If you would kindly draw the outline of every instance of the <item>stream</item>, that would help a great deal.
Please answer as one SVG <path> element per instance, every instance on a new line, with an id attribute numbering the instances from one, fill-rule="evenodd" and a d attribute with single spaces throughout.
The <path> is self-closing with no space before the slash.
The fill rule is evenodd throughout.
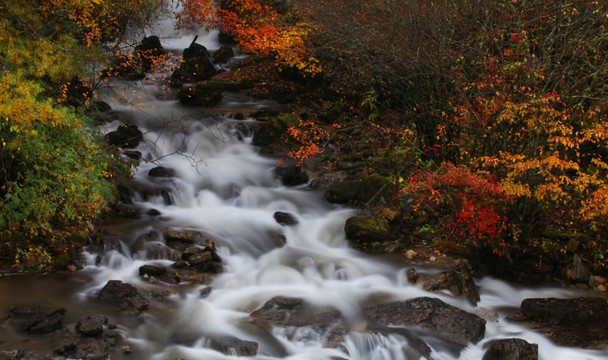
<path id="1" fill-rule="evenodd" d="M 296 329 L 277 327 L 263 330 L 251 324 L 249 314 L 276 296 L 302 298 L 313 305 L 336 307 L 349 322 L 360 321 L 363 306 L 422 297 L 434 297 L 471 313 L 479 313 L 479 309 L 492 309 L 499 317 L 486 323 L 485 338 L 461 349 L 441 340 L 424 338 L 431 346 L 433 359 L 481 359 L 485 351 L 482 345 L 493 339 L 517 337 L 538 345 L 539 358 L 549 360 L 608 359 L 608 350 L 589 350 L 557 346 L 541 335 L 505 319 L 525 298 L 544 297 L 570 298 L 585 295 L 575 289 L 517 287 L 493 278 L 476 279 L 481 299 L 475 307 L 464 299 L 425 291 L 407 281 L 407 270 L 413 266 L 359 253 L 350 247 L 344 233 L 344 223 L 356 210 L 328 203 L 321 194 L 305 186 L 285 187 L 273 173 L 277 160 L 261 154 L 251 143 L 256 121 L 247 116 L 258 109 L 277 107 L 276 103 L 257 99 L 238 93 L 225 92 L 221 104 L 211 109 L 184 106 L 159 86 L 162 74 L 148 76 L 137 82 L 113 80 L 112 87 L 98 93 L 101 99 L 110 103 L 119 120 L 102 126 L 102 131 L 113 131 L 122 123 L 135 124 L 144 134 L 144 141 L 133 150 L 140 152 L 144 160 L 133 169 L 132 204 L 142 215 L 137 219 L 124 219 L 111 226 L 112 232 L 120 234 L 119 245 L 104 248 L 90 246 L 83 252 L 85 268 L 72 273 L 41 276 L 18 275 L 0 278 L 0 313 L 5 314 L 15 303 L 68 308 L 66 323 L 89 314 L 103 314 L 116 324 L 131 352 L 120 356 L 132 360 L 214 359 L 237 359 L 236 354 L 224 354 L 208 347 L 209 337 L 225 336 L 255 342 L 259 347 L 253 359 L 310 359 L 395 360 L 406 359 L 403 349 L 407 344 L 403 336 L 350 331 L 339 348 L 325 348 L 323 336 L 312 327 Z M 147 264 L 170 266 L 174 261 L 150 252 L 142 241 L 163 244 L 162 236 L 153 239 L 150 235 L 168 230 L 198 232 L 214 241 L 217 253 L 222 259 L 223 271 L 213 277 L 208 285 L 184 282 L 178 285 L 158 285 L 139 277 L 139 268 Z M 139 288 L 162 293 L 162 299 L 151 301 L 149 308 L 136 318 L 96 299 L 97 293 L 109 280 L 119 280 Z M 49 351 L 45 336 L 24 336 L 0 325 L 0 350 L 17 349 Z M 148 33 L 161 36 L 165 50 L 180 52 L 192 42 L 194 34 L 189 32 L 173 33 L 170 20 L 164 20 Z M 200 30 L 198 41 L 212 51 L 219 49 L 218 34 Z M 298 224 L 285 226 L 274 220 L 276 211 L 293 215 Z M 149 177 L 149 170 L 160 166 L 174 170 L 172 177 Z M 416 271 L 431 273 L 440 271 L 431 267 L 420 267 Z M 234 119 L 236 113 L 245 114 L 244 119 Z M 277 245 L 277 236 L 285 243 Z M 129 104 L 127 98 L 137 99 Z"/>

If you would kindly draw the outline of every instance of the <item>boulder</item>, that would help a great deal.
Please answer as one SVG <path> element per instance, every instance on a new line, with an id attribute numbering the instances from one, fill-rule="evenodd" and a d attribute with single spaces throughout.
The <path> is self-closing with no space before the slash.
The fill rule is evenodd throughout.
<path id="1" fill-rule="evenodd" d="M 109 144 L 115 146 L 119 148 L 133 148 L 137 146 L 143 139 L 143 135 L 137 126 L 133 125 L 126 124 L 122 124 L 114 131 L 106 134 L 106 138 Z"/>
<path id="2" fill-rule="evenodd" d="M 282 225 L 287 225 L 287 226 L 299 224 L 297 218 L 293 215 L 292 214 L 278 211 L 274 213 L 274 218 L 277 222 L 278 223 Z"/>
<path id="3" fill-rule="evenodd" d="M 573 299 L 545 298 L 538 298 L 524 299 L 521 304 L 520 308 L 523 316 L 531 320 L 539 321 L 551 324 L 565 325 L 586 324 L 593 322 L 608 322 L 608 303 L 607 299 L 601 298 L 596 298 L 582 297 Z"/>
<path id="4" fill-rule="evenodd" d="M 213 64 L 206 48 L 202 45 L 195 43 L 196 38 L 187 49 L 184 49 L 183 56 L 183 61 L 178 69 L 175 70 L 171 76 L 171 80 L 174 85 L 180 85 L 184 83 L 188 83 L 207 80 L 211 79 L 217 72 Z"/>
<path id="5" fill-rule="evenodd" d="M 152 68 L 154 63 L 154 59 L 162 56 L 165 52 L 163 47 L 158 36 L 151 35 L 142 39 L 142 41 L 135 48 L 135 53 L 138 58 L 140 63 L 143 71 L 148 73 Z"/>
<path id="6" fill-rule="evenodd" d="M 600 348 L 608 346 L 608 300 L 604 298 L 582 297 L 570 299 L 546 298 L 523 299 L 519 311 L 508 316 L 507 320 L 523 323 L 532 329 L 546 336 L 559 345 L 589 348 Z"/>
<path id="7" fill-rule="evenodd" d="M 214 64 L 224 64 L 226 63 L 235 56 L 234 52 L 231 46 L 221 46 L 213 55 L 213 56 L 212 60 Z"/>
<path id="8" fill-rule="evenodd" d="M 102 301 L 116 304 L 125 309 L 134 309 L 138 311 L 145 310 L 149 305 L 149 300 L 141 294 L 139 292 L 136 287 L 118 280 L 110 280 L 101 290 L 97 298 Z"/>
<path id="9" fill-rule="evenodd" d="M 483 346 L 486 351 L 482 359 L 483 360 L 538 360 L 538 345 L 529 343 L 522 339 L 512 338 L 510 339 L 503 339 L 490 341 Z"/>
<path id="10" fill-rule="evenodd" d="M 179 100 L 182 104 L 196 106 L 212 107 L 217 105 L 221 102 L 223 97 L 222 93 L 224 89 L 224 85 L 221 81 L 215 80 L 205 80 L 189 86 L 184 87 L 183 89 L 179 90 L 178 94 Z"/>
<path id="11" fill-rule="evenodd" d="M 425 329 L 438 337 L 451 342 L 465 346 L 471 343 L 476 343 L 484 337 L 485 331 L 485 320 L 475 315 L 462 310 L 435 298 L 423 297 L 404 301 L 375 305 L 364 309 L 364 314 L 371 320 L 387 326 L 389 325 L 414 326 Z"/>

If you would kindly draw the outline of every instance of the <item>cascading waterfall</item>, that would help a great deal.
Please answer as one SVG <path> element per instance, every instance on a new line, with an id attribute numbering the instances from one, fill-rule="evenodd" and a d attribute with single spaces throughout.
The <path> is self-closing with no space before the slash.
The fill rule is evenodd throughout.
<path id="1" fill-rule="evenodd" d="M 77 274 L 83 283 L 69 290 L 73 295 L 67 299 L 87 309 L 95 294 L 110 280 L 120 280 L 144 289 L 158 288 L 138 276 L 138 269 L 145 264 L 172 265 L 167 258 L 151 259 L 144 249 L 135 251 L 134 243 L 145 234 L 162 229 L 193 230 L 213 237 L 223 264 L 223 272 L 214 277 L 210 285 L 181 285 L 145 311 L 141 322 L 117 323 L 133 350 L 128 359 L 235 359 L 236 352 L 226 355 L 209 348 L 209 336 L 228 336 L 258 343 L 259 349 L 255 359 L 324 359 L 337 358 L 387 360 L 406 359 L 407 340 L 403 336 L 351 332 L 337 349 L 324 348 L 322 335 L 314 327 L 272 328 L 265 332 L 251 326 L 248 315 L 275 296 L 302 298 L 313 304 L 338 308 L 346 319 L 355 322 L 361 318 L 361 308 L 373 298 L 376 302 L 403 300 L 422 296 L 439 297 L 444 301 L 470 312 L 477 309 L 463 300 L 426 292 L 407 282 L 406 268 L 358 253 L 349 247 L 343 229 L 345 221 L 355 210 L 328 204 L 321 195 L 305 187 L 286 188 L 273 176 L 276 160 L 261 155 L 251 144 L 253 119 L 235 120 L 228 114 L 239 112 L 247 113 L 273 103 L 252 100 L 238 94 L 231 94 L 215 109 L 187 108 L 168 98 L 153 85 L 154 78 L 135 83 L 115 81 L 111 92 L 103 94 L 121 120 L 104 126 L 107 131 L 114 130 L 122 121 L 136 125 L 144 132 L 145 141 L 134 150 L 140 151 L 144 160 L 134 170 L 134 206 L 140 210 L 142 217 L 116 224 L 116 230 L 122 234 L 120 246 L 104 250 L 100 262 L 95 249 L 85 254 L 87 266 Z M 518 337 L 539 345 L 540 359 L 607 359 L 608 351 L 559 348 L 543 337 L 521 326 L 510 324 L 503 318 L 525 298 L 547 296 L 572 297 L 580 295 L 572 290 L 545 288 L 538 289 L 516 288 L 494 279 L 486 278 L 479 281 L 481 297 L 478 307 L 497 310 L 499 320 L 487 322 L 485 339 L 460 351 L 438 340 L 430 341 L 433 359 L 479 359 L 484 355 L 483 344 L 491 339 Z M 189 44 L 193 35 L 188 33 L 164 41 L 165 49 L 180 50 Z M 278 211 L 294 214 L 299 224 L 287 227 L 280 225 L 272 216 Z M 199 41 L 212 50 L 218 47 L 215 33 L 200 32 Z M 175 176 L 163 178 L 148 177 L 149 170 L 159 166 L 172 169 Z M 142 103 L 136 107 L 116 99 L 114 93 L 127 92 Z M 172 24 L 160 22 L 154 34 L 165 35 Z M 284 246 L 278 246 L 272 237 L 277 234 L 284 235 Z M 212 288 L 202 296 L 200 292 Z"/>

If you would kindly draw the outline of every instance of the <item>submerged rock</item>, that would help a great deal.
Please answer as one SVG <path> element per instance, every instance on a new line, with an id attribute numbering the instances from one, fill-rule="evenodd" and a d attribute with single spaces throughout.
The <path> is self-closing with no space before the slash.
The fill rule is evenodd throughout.
<path id="1" fill-rule="evenodd" d="M 103 318 L 96 316 L 89 315 L 79 320 L 76 325 L 76 330 L 82 335 L 86 337 L 95 337 L 99 335 L 103 332 L 103 327 L 107 320 Z"/>
<path id="2" fill-rule="evenodd" d="M 4 320 L 6 323 L 20 331 L 27 332 L 33 334 L 44 334 L 56 331 L 61 329 L 63 325 L 64 316 L 67 311 L 67 308 L 60 308 L 50 311 L 46 307 L 26 306 L 16 306 L 11 308 Z"/>
<path id="3" fill-rule="evenodd" d="M 230 336 L 211 336 L 207 338 L 206 345 L 208 347 L 215 350 L 227 355 L 246 356 L 256 356 L 258 349 L 258 343 L 251 341 L 242 340 L 238 338 Z"/>

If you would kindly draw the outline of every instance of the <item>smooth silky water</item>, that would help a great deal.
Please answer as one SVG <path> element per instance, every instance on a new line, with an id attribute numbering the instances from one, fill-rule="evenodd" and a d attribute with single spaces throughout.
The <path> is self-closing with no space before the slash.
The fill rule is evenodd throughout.
<path id="1" fill-rule="evenodd" d="M 3 314 L 13 305 L 24 304 L 68 307 L 66 323 L 88 314 L 102 314 L 118 324 L 133 352 L 123 358 L 135 360 L 213 359 L 236 359 L 205 347 L 207 336 L 225 335 L 259 343 L 258 359 L 327 359 L 341 357 L 356 360 L 405 360 L 406 339 L 396 334 L 390 336 L 353 332 L 346 337 L 343 346 L 349 352 L 321 347 L 324 339 L 308 327 L 289 332 L 282 328 L 266 331 L 252 325 L 248 319 L 250 313 L 275 296 L 298 297 L 317 305 L 337 307 L 348 321 L 361 321 L 361 308 L 374 303 L 403 300 L 424 296 L 435 297 L 473 313 L 480 307 L 498 312 L 499 320 L 487 322 L 485 339 L 462 350 L 441 340 L 424 338 L 433 347 L 433 359 L 481 359 L 483 344 L 492 339 L 517 337 L 539 345 L 539 358 L 549 360 L 608 359 L 608 350 L 587 350 L 558 347 L 543 337 L 519 325 L 511 324 L 504 319 L 528 297 L 577 297 L 582 293 L 562 288 L 520 288 L 489 277 L 477 281 L 482 299 L 476 309 L 464 300 L 427 292 L 407 282 L 405 266 L 356 252 L 349 247 L 343 231 L 345 220 L 356 211 L 327 203 L 322 195 L 303 186 L 287 189 L 273 176 L 276 160 L 262 155 L 251 144 L 253 119 L 235 120 L 230 114 L 239 113 L 248 114 L 261 108 L 279 105 L 266 101 L 259 101 L 237 93 L 227 93 L 222 103 L 213 109 L 182 106 L 159 85 L 160 75 L 150 75 L 146 80 L 134 82 L 115 81 L 100 93 L 100 97 L 110 103 L 121 120 L 103 126 L 102 131 L 113 131 L 122 122 L 136 124 L 144 133 L 145 141 L 134 150 L 141 151 L 144 160 L 133 169 L 134 206 L 140 210 L 142 217 L 113 224 L 113 231 L 121 235 L 121 246 L 106 250 L 98 264 L 96 249 L 84 254 L 86 265 L 84 269 L 68 275 L 0 277 L 0 310 Z M 138 275 L 138 268 L 145 264 L 171 265 L 171 261 L 164 259 L 148 259 L 144 251 L 133 252 L 135 242 L 151 230 L 196 230 L 214 239 L 225 270 L 208 285 L 178 285 L 163 301 L 152 301 L 149 309 L 143 312 L 144 321 L 140 323 L 110 306 L 96 301 L 96 293 L 110 280 L 120 280 L 145 289 L 164 288 L 144 281 Z M 44 336 L 25 336 L 0 326 L 0 350 L 10 349 L 49 350 Z M 179 52 L 190 44 L 195 33 L 173 33 L 171 21 L 164 19 L 149 33 L 161 35 L 166 50 Z M 300 223 L 287 227 L 279 225 L 273 216 L 276 211 L 292 213 Z M 212 51 L 218 48 L 217 33 L 199 31 L 199 41 Z M 176 176 L 171 178 L 150 178 L 147 171 L 158 166 L 174 169 Z M 274 234 L 284 234 L 286 244 L 279 248 L 273 238 Z M 202 298 L 199 291 L 212 286 L 209 296 Z M 146 215 L 149 209 L 159 210 L 159 216 Z M 125 102 L 130 96 L 137 105 L 133 106 Z"/>

